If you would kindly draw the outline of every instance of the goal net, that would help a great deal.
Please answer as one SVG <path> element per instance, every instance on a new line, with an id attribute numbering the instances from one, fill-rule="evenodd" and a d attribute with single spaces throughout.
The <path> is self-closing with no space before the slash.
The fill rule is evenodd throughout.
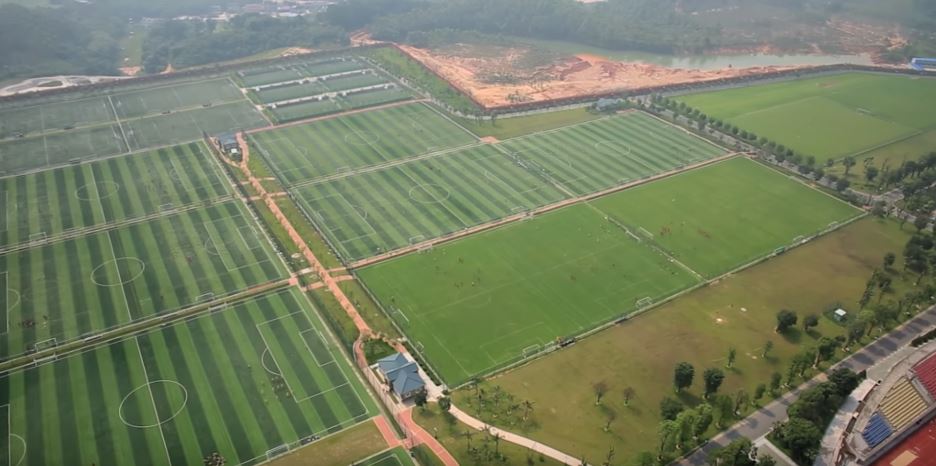
<path id="1" fill-rule="evenodd" d="M 638 299 L 636 302 L 636 306 L 639 310 L 640 309 L 647 307 L 653 304 L 653 299 L 650 297 L 643 297 L 645 298 Z"/>
<path id="2" fill-rule="evenodd" d="M 542 348 L 540 344 L 535 344 L 527 347 L 522 350 L 522 354 L 523 358 L 527 358 L 540 352 Z"/>
<path id="3" fill-rule="evenodd" d="M 284 444 L 279 446 L 278 446 L 266 451 L 266 456 L 268 460 L 275 458 L 289 452 L 289 448 L 288 445 Z"/>
<path id="4" fill-rule="evenodd" d="M 38 352 L 57 347 L 57 339 L 55 337 L 46 340 L 38 341 L 34 344 L 34 349 Z"/>

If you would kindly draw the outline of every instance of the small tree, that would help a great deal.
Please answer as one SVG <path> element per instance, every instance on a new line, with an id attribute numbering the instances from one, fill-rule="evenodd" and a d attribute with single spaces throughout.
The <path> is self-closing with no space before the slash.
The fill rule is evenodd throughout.
<path id="1" fill-rule="evenodd" d="M 778 333 L 783 333 L 789 328 L 795 325 L 797 321 L 797 314 L 793 311 L 785 309 L 779 311 L 776 316 L 777 324 L 775 331 Z"/>
<path id="2" fill-rule="evenodd" d="M 889 252 L 884 255 L 883 262 L 883 266 L 885 270 L 889 270 L 894 264 L 896 260 L 896 256 L 894 252 Z"/>
<path id="3" fill-rule="evenodd" d="M 674 420 L 684 408 L 683 404 L 679 401 L 671 397 L 666 396 L 660 401 L 660 409 L 661 417 L 665 420 Z"/>
<path id="4" fill-rule="evenodd" d="M 692 384 L 694 376 L 694 367 L 687 362 L 681 362 L 676 365 L 674 372 L 674 385 L 677 392 L 689 387 Z"/>
<path id="5" fill-rule="evenodd" d="M 439 407 L 443 412 L 447 412 L 450 410 L 451 406 L 451 398 L 446 396 L 442 396 L 444 397 L 439 398 L 438 403 Z"/>
<path id="6" fill-rule="evenodd" d="M 415 396 L 414 401 L 415 405 L 421 409 L 419 410 L 424 410 L 426 405 L 428 401 L 426 392 L 423 391 Z"/>
<path id="7" fill-rule="evenodd" d="M 629 401 L 633 398 L 635 394 L 635 390 L 632 387 L 628 386 L 623 389 L 622 392 L 624 404 L 624 406 L 628 406 L 629 405 Z"/>
<path id="8" fill-rule="evenodd" d="M 774 372 L 771 377 L 770 385 L 771 393 L 776 394 L 780 387 L 782 382 L 782 375 L 778 372 Z"/>
<path id="9" fill-rule="evenodd" d="M 703 403 L 694 408 L 698 414 L 698 418 L 693 430 L 694 430 L 693 435 L 697 438 L 703 435 L 708 429 L 713 421 L 712 407 L 708 403 Z"/>
<path id="10" fill-rule="evenodd" d="M 732 367 L 736 357 L 736 349 L 733 347 L 729 347 L 727 355 L 727 361 L 726 365 L 727 369 Z"/>
<path id="11" fill-rule="evenodd" d="M 808 332 L 812 328 L 818 326 L 819 322 L 819 317 L 815 314 L 810 314 L 805 316 L 803 320 L 803 325 L 804 331 Z"/>
<path id="12" fill-rule="evenodd" d="M 608 385 L 604 381 L 600 381 L 593 384 L 593 391 L 596 398 L 595 404 L 596 406 L 600 404 L 601 400 L 608 390 Z"/>
<path id="13" fill-rule="evenodd" d="M 771 340 L 768 340 L 765 344 L 762 354 L 762 358 L 766 359 L 767 358 L 769 353 L 773 348 L 774 344 Z"/>
<path id="14" fill-rule="evenodd" d="M 755 389 L 753 397 L 756 402 L 762 399 L 765 393 L 767 388 L 766 384 L 762 383 L 757 385 Z"/>
<path id="15" fill-rule="evenodd" d="M 750 402 L 750 396 L 747 391 L 742 388 L 736 394 L 735 399 L 734 412 L 739 415 L 742 410 L 742 408 Z"/>
<path id="16" fill-rule="evenodd" d="M 930 220 L 924 215 L 918 214 L 914 221 L 914 225 L 918 232 L 919 232 L 926 228 Z"/>
<path id="17" fill-rule="evenodd" d="M 723 381 L 725 376 L 723 370 L 716 368 L 709 368 L 703 373 L 704 385 L 705 383 L 704 392 L 704 398 L 708 399 L 711 395 L 716 393 Z"/>
<path id="18" fill-rule="evenodd" d="M 854 157 L 848 156 L 850 157 L 847 157 L 843 158 L 842 162 L 844 167 L 845 167 L 844 175 L 846 178 L 849 174 L 851 168 L 856 165 L 856 161 Z"/>

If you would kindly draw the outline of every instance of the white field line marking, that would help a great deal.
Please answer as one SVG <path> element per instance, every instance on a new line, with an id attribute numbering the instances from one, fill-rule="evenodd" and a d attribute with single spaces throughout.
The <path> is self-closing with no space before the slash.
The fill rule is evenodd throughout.
<path id="1" fill-rule="evenodd" d="M 149 393 L 154 411 L 154 417 L 158 427 L 166 455 L 167 461 L 171 466 L 171 458 L 162 428 L 159 419 L 159 415 L 152 389 L 152 384 L 148 376 L 144 359 L 142 353 L 142 349 L 139 343 L 139 337 L 135 335 L 134 340 L 136 343 L 141 364 L 142 369 L 144 373 L 144 377 L 147 383 L 147 389 Z"/>
<path id="2" fill-rule="evenodd" d="M 9 286 L 8 271 L 0 272 L 0 277 L 2 277 L 3 286 L 2 287 L 2 292 L 4 293 L 3 300 L 5 304 L 3 311 L 4 317 L 4 327 L 0 334 L 7 334 L 10 328 L 9 321 L 10 306 L 9 297 Z"/>
<path id="3" fill-rule="evenodd" d="M 122 122 L 113 103 L 111 96 L 107 94 L 107 99 L 114 114 L 115 120 L 117 123 L 124 141 L 129 151 L 130 146 L 129 141 L 127 137 L 123 127 Z"/>

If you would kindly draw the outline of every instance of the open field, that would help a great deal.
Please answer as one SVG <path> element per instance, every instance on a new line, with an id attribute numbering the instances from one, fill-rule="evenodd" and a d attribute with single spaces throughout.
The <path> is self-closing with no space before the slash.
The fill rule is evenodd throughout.
<path id="1" fill-rule="evenodd" d="M 478 121 L 468 118 L 454 118 L 464 127 L 480 137 L 492 137 L 502 140 L 547 130 L 555 129 L 600 118 L 602 114 L 594 113 L 586 107 L 567 110 L 550 111 L 518 117 L 496 119 L 492 124 L 492 120 Z"/>
<path id="2" fill-rule="evenodd" d="M 295 193 L 314 220 L 347 259 L 359 259 L 439 236 L 562 200 L 564 195 L 542 179 L 520 168 L 491 145 L 481 145 L 430 158 L 412 161 L 387 168 L 305 185 L 295 189 Z"/>
<path id="3" fill-rule="evenodd" d="M 809 237 L 828 229 L 832 223 L 842 223 L 860 215 L 861 211 L 846 203 L 816 190 L 805 188 L 803 184 L 749 159 L 737 158 L 704 169 L 683 173 L 668 179 L 640 186 L 620 194 L 599 199 L 592 203 L 596 208 L 642 235 L 706 278 L 712 278 L 757 259 L 778 248 L 796 244 L 798 238 Z"/>
<path id="4" fill-rule="evenodd" d="M 269 109 L 268 112 L 280 123 L 327 115 L 341 111 L 342 107 L 335 101 L 330 99 L 324 99 L 320 101 L 315 100 L 286 106 L 281 106 L 274 109 Z"/>
<path id="5" fill-rule="evenodd" d="M 229 79 L 212 79 L 200 81 L 163 85 L 129 91 L 119 90 L 109 95 L 82 98 L 0 110 L 0 173 L 14 173 L 105 157 L 124 153 L 197 140 L 206 132 L 210 134 L 265 126 L 269 124 L 232 83 Z"/>
<path id="6" fill-rule="evenodd" d="M 320 82 L 310 82 L 308 83 L 296 84 L 266 89 L 256 92 L 257 99 L 261 102 L 265 104 L 294 99 L 323 93 L 328 91 Z"/>
<path id="7" fill-rule="evenodd" d="M 294 290 L 265 295 L 225 310 L 11 374 L 0 380 L 0 388 L 7 418 L 2 424 L 7 430 L 14 465 L 72 464 L 201 464 L 203 459 L 217 451 L 231 465 L 254 464 L 267 459 L 267 454 L 286 452 L 285 444 L 297 447 L 302 439 L 333 433 L 370 417 L 376 410 L 346 359 L 324 338 L 325 328 L 306 299 Z"/>
<path id="8" fill-rule="evenodd" d="M 359 466 L 413 466 L 414 464 L 407 451 L 401 447 L 396 448 L 376 455 L 365 460 L 353 463 Z"/>
<path id="9" fill-rule="evenodd" d="M 27 351 L 37 345 L 66 341 L 170 310 L 176 309 L 284 277 L 286 272 L 269 245 L 239 202 L 231 201 L 110 230 L 49 244 L 0 256 L 0 275 L 9 300 L 6 313 L 0 321 L 0 357 L 7 357 Z M 103 217 L 103 205 L 95 206 Z"/>
<path id="10" fill-rule="evenodd" d="M 936 128 L 936 109 L 927 103 L 936 91 L 936 80 L 909 76 L 891 76 L 857 73 L 848 73 L 800 80 L 754 86 L 683 96 L 679 99 L 709 115 L 731 123 L 807 155 L 812 155 L 820 162 L 860 153 Z"/>
<path id="11" fill-rule="evenodd" d="M 548 132 L 538 133 L 505 141 L 501 147 L 524 164 L 543 172 L 566 188 L 579 195 L 591 193 L 722 155 L 725 151 L 672 125 L 666 124 L 642 112 L 631 112 L 620 116 L 592 121 Z"/>
<path id="12" fill-rule="evenodd" d="M 137 218 L 156 213 L 229 196 L 230 192 L 206 148 L 201 144 L 191 144 L 130 156 L 118 157 L 19 176 L 0 179 L 0 249 L 30 241 L 52 238 L 67 232 L 74 233 L 83 228 Z"/>
<path id="13" fill-rule="evenodd" d="M 374 422 L 362 422 L 304 447 L 293 450 L 288 454 L 278 457 L 269 463 L 270 466 L 347 466 L 352 464 L 356 461 L 377 454 L 386 448 L 386 442 Z"/>
<path id="14" fill-rule="evenodd" d="M 309 62 L 284 65 L 272 65 L 261 68 L 239 72 L 237 77 L 248 87 L 255 87 L 312 77 L 317 77 L 363 69 L 366 65 L 352 59 L 339 60 L 328 59 Z"/>
<path id="15" fill-rule="evenodd" d="M 723 367 L 729 346 L 737 349 L 737 359 L 732 369 L 725 369 L 727 376 L 719 392 L 733 396 L 741 388 L 752 394 L 757 384 L 769 383 L 772 372 L 785 374 L 791 358 L 802 349 L 815 344 L 820 335 L 830 337 L 844 334 L 845 328 L 823 316 L 817 329 L 807 334 L 798 327 L 785 336 L 775 334 L 775 313 L 780 309 L 794 309 L 802 316 L 840 306 L 854 313 L 867 280 L 886 252 L 900 252 L 910 233 L 899 229 L 895 222 L 866 218 L 785 254 L 689 294 L 641 316 L 580 341 L 573 346 L 490 380 L 521 400 L 534 401 L 534 429 L 523 434 L 574 455 L 583 455 L 591 462 L 603 457 L 611 445 L 622 463 L 632 461 L 639 451 L 653 451 L 658 442 L 659 404 L 663 396 L 674 396 L 672 368 L 680 361 L 690 362 L 696 369 L 695 385 L 677 398 L 692 405 L 701 402 L 701 372 L 710 367 Z M 914 278 L 894 271 L 895 291 L 885 295 L 885 300 L 900 298 Z M 593 384 L 604 381 L 609 391 L 596 408 Z M 455 393 L 460 407 L 469 406 L 476 393 L 469 389 Z M 622 391 L 629 386 L 636 394 L 625 407 Z M 764 344 L 772 340 L 774 347 L 767 359 L 762 358 Z M 608 433 L 604 431 L 608 411 L 615 416 Z"/>
<path id="16" fill-rule="evenodd" d="M 422 254 L 413 254 L 360 270 L 359 275 L 450 386 L 545 348 L 558 338 L 576 335 L 605 322 L 615 319 L 758 257 L 764 257 L 799 234 L 811 234 L 833 221 L 842 221 L 858 215 L 859 211 L 746 159 L 735 159 L 582 204 L 451 243 Z M 675 226 L 668 236 L 656 239 L 659 226 L 650 219 L 666 219 L 659 222 L 685 221 L 688 227 Z M 680 203 L 659 192 L 662 188 L 679 194 Z M 805 214 L 786 206 L 809 207 Z M 730 214 L 744 213 L 740 220 L 732 221 Z M 727 251 L 710 257 L 700 252 Z M 785 196 L 797 201 L 788 205 Z M 650 231 L 641 230 L 644 220 Z"/>
<path id="17" fill-rule="evenodd" d="M 469 144 L 475 140 L 471 135 L 450 122 L 423 104 L 409 104 L 300 125 L 256 133 L 250 136 L 277 174 L 287 186 L 376 164 Z"/>

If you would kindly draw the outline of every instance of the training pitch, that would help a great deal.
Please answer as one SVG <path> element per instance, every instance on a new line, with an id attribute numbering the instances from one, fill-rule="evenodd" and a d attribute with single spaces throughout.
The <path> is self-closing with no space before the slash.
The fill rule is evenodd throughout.
<path id="1" fill-rule="evenodd" d="M 134 90 L 121 89 L 105 95 L 75 97 L 71 100 L 30 104 L 28 100 L 21 106 L 0 110 L 0 172 L 10 174 L 185 142 L 201 139 L 204 131 L 209 134 L 236 129 L 251 129 L 269 124 L 229 78 L 213 78 L 193 82 L 162 83 Z"/>
<path id="2" fill-rule="evenodd" d="M 256 464 L 313 440 L 369 418 L 376 410 L 346 359 L 329 341 L 325 327 L 306 298 L 294 289 L 267 294 L 217 312 L 16 372 L 0 378 L 0 434 L 3 465 L 87 464 L 196 465 L 217 451 L 229 465 Z"/>
<path id="3" fill-rule="evenodd" d="M 557 339 L 572 336 L 630 313 L 762 256 L 859 215 L 860 211 L 750 160 L 738 158 L 585 203 L 454 242 L 421 254 L 413 254 L 362 269 L 358 273 L 386 309 L 449 385 L 454 385 L 552 346 Z"/>
<path id="4" fill-rule="evenodd" d="M 808 156 L 813 156 L 820 162 L 863 153 L 890 144 L 918 137 L 936 128 L 936 109 L 932 105 L 932 96 L 936 94 L 936 79 L 905 76 L 853 73 L 821 77 L 683 96 L 678 99 L 713 117 L 721 119 Z"/>

